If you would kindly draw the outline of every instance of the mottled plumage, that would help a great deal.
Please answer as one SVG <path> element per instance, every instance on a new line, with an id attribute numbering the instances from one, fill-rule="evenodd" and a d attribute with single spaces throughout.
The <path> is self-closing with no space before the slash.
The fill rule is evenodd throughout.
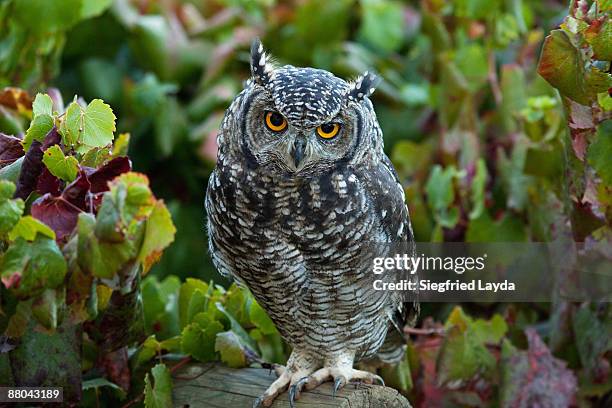
<path id="1" fill-rule="evenodd" d="M 369 96 L 375 90 L 376 76 L 366 73 L 354 82 L 347 82 L 323 70 L 286 66 L 274 68 L 257 40 L 251 50 L 251 79 L 226 112 L 218 138 L 219 149 L 217 165 L 210 177 L 206 200 L 211 255 L 219 272 L 248 287 L 292 347 L 293 352 L 285 368 L 277 370 L 280 376 L 258 402 L 266 405 L 291 384 L 291 399 L 305 386 L 311 388 L 328 379 L 334 379 L 339 387 L 351 379 L 374 380 L 374 375 L 351 368 L 355 361 L 377 357 L 385 361 L 397 361 L 403 353 L 401 329 L 415 308 L 395 293 L 372 291 L 372 259 L 393 242 L 405 242 L 408 249 L 413 238 L 403 189 L 389 160 L 383 152 L 383 138 Z M 328 139 L 322 136 L 332 134 L 338 124 L 337 135 Z"/>

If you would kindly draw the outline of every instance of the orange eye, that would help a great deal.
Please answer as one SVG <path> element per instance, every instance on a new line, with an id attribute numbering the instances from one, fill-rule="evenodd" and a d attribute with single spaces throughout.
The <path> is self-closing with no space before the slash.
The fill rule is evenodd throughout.
<path id="1" fill-rule="evenodd" d="M 336 136 L 338 133 L 340 129 L 340 125 L 337 123 L 327 123 L 322 125 L 321 125 L 316 129 L 319 136 L 325 139 L 330 139 Z"/>
<path id="2" fill-rule="evenodd" d="M 280 132 L 284 131 L 287 127 L 287 122 L 285 118 L 281 114 L 277 112 L 272 112 L 270 111 L 265 113 L 265 123 L 267 127 L 271 130 L 275 132 Z"/>

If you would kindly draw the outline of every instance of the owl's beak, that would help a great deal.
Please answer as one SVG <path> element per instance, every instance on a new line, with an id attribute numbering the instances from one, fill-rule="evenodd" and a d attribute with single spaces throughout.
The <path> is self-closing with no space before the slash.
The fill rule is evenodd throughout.
<path id="1" fill-rule="evenodd" d="M 306 147 L 306 139 L 302 137 L 297 137 L 294 142 L 292 152 L 291 154 L 293 158 L 295 168 L 298 169 L 300 164 L 303 160 Z"/>

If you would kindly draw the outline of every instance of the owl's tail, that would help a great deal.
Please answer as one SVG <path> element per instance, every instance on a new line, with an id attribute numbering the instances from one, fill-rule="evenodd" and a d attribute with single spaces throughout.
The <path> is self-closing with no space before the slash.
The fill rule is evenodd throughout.
<path id="1" fill-rule="evenodd" d="M 399 362 L 403 359 L 407 346 L 403 331 L 404 326 L 414 326 L 420 310 L 420 305 L 416 302 L 406 302 L 401 305 L 391 320 L 392 324 L 390 326 L 384 341 L 375 358 L 383 363 L 394 364 Z"/>
<path id="2" fill-rule="evenodd" d="M 383 363 L 390 364 L 399 363 L 403 358 L 407 347 L 406 345 L 406 341 L 403 335 L 392 326 L 391 325 L 381 348 L 377 351 L 376 359 Z"/>

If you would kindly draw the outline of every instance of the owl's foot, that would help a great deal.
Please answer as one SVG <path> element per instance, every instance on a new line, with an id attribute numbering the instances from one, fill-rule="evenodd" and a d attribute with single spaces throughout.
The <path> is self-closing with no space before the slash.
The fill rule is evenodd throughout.
<path id="1" fill-rule="evenodd" d="M 299 393 L 303 387 L 308 377 L 312 370 L 299 370 L 295 372 L 291 371 L 285 367 L 279 365 L 274 367 L 275 370 L 279 376 L 260 397 L 255 400 L 253 404 L 253 408 L 268 407 L 272 404 L 275 398 L 289 388 L 289 400 L 291 407 L 294 407 L 294 401 L 299 397 Z"/>
<path id="2" fill-rule="evenodd" d="M 326 367 L 318 370 L 309 376 L 304 386 L 307 391 L 315 388 L 326 381 L 333 380 L 334 382 L 334 386 L 333 395 L 335 396 L 336 392 L 345 386 L 348 382 L 356 382 L 368 384 L 378 383 L 384 386 L 384 380 L 379 376 L 370 372 L 355 369 L 347 367 Z"/>

